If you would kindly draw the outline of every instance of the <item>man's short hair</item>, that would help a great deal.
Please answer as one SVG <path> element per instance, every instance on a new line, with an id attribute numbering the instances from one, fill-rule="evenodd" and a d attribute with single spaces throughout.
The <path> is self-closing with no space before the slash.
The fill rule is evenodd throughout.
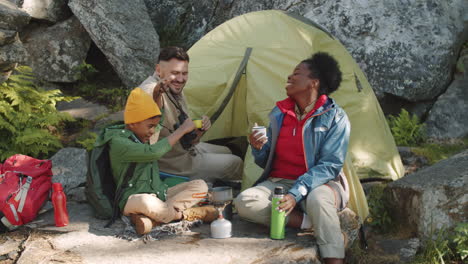
<path id="1" fill-rule="evenodd" d="M 185 50 L 179 47 L 173 46 L 172 46 L 161 49 L 158 59 L 158 62 L 163 61 L 168 61 L 175 58 L 175 59 L 189 62 L 189 57 Z"/>

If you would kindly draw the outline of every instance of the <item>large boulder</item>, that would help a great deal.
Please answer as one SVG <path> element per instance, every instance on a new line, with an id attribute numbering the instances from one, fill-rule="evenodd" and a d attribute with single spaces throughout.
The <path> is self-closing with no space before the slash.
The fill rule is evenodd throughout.
<path id="1" fill-rule="evenodd" d="M 0 46 L 1 46 L 12 43 L 15 41 L 16 31 L 12 30 L 8 30 L 0 29 Z"/>
<path id="2" fill-rule="evenodd" d="M 62 184 L 65 193 L 74 201 L 73 197 L 78 197 L 78 201 L 84 199 L 84 186 L 86 182 L 87 166 L 88 155 L 86 149 L 72 148 L 65 148 L 60 150 L 51 158 L 53 167 L 52 170 L 54 175 L 52 179 L 54 182 L 58 182 Z"/>
<path id="3" fill-rule="evenodd" d="M 28 55 L 26 50 L 16 36 L 18 31 L 30 22 L 30 16 L 25 12 L 19 9 L 16 4 L 5 0 L 0 0 L 0 83 L 1 83 L 7 80 L 18 63 L 22 63 L 26 62 Z"/>
<path id="4" fill-rule="evenodd" d="M 20 31 L 24 26 L 28 24 L 30 20 L 30 15 L 25 12 L 21 10 L 14 4 L 8 1 L 4 0 L 0 0 L 0 29 L 7 29 L 16 31 Z"/>
<path id="5" fill-rule="evenodd" d="M 148 15 L 146 7 L 143 0 L 126 1 L 126 0 L 105 1 L 89 0 L 70 0 L 69 6 L 74 14 L 75 14 L 86 29 L 94 42 L 105 55 L 123 82 L 128 87 L 134 87 L 139 84 L 146 78 L 154 72 L 154 66 L 159 53 L 159 38 Z"/>
<path id="6" fill-rule="evenodd" d="M 160 37 L 161 46 L 176 45 L 188 48 L 202 37 L 208 30 L 209 25 L 214 18 L 218 5 L 222 5 L 224 1 L 210 0 L 187 1 L 161 0 L 144 0 L 147 7 L 148 13 L 151 20 Z"/>
<path id="7" fill-rule="evenodd" d="M 18 63 L 24 63 L 27 61 L 28 55 L 27 51 L 19 40 L 17 40 L 10 44 L 4 46 L 0 46 L 0 83 L 6 81 L 9 77 L 12 71 Z"/>
<path id="8" fill-rule="evenodd" d="M 386 190 L 388 200 L 393 210 L 393 215 L 408 233 L 417 233 L 421 236 L 428 236 L 439 229 L 452 227 L 461 222 L 466 222 L 468 219 L 468 191 L 468 150 L 465 151 L 446 160 L 444 160 L 430 167 L 427 167 L 389 184 Z"/>
<path id="9" fill-rule="evenodd" d="M 22 63 L 26 62 L 28 57 L 28 53 L 21 41 L 17 40 L 16 41 L 10 44 L 3 46 L 0 47 L 0 71 L 3 65 L 5 65 L 19 62 Z"/>
<path id="10" fill-rule="evenodd" d="M 365 72 L 378 97 L 382 97 L 386 93 L 400 97 L 410 101 L 419 101 L 433 99 L 446 89 L 451 80 L 452 70 L 462 43 L 466 40 L 466 32 L 463 34 L 468 22 L 467 18 L 468 6 L 466 0 L 438 0 L 416 1 L 402 1 L 348 0 L 338 0 L 336 1 L 309 1 L 299 4 L 291 9 L 301 13 L 306 17 L 322 25 L 343 42 Z"/>
<path id="11" fill-rule="evenodd" d="M 468 105 L 468 47 L 463 51 L 459 60 L 460 70 L 463 71 L 455 75 L 455 79 L 450 85 L 446 92 L 439 97 L 429 113 L 426 123 L 428 136 L 432 138 L 444 139 L 457 138 L 462 138 L 468 135 L 468 117 L 467 113 Z"/>
<path id="12" fill-rule="evenodd" d="M 67 20 L 54 25 L 50 27 L 41 26 L 36 29 L 23 38 L 24 44 L 30 55 L 29 63 L 33 70 L 40 79 L 51 82 L 76 82 L 80 77 L 80 66 L 85 59 L 91 43 L 91 39 L 76 17 L 72 17 Z"/>
<path id="13" fill-rule="evenodd" d="M 47 0 L 43 1 L 31 0 L 24 0 L 21 7 L 25 11 L 32 17 L 36 19 L 45 20 L 51 22 L 57 22 L 69 18 L 72 14 L 67 5 L 67 1 L 63 0 Z"/>

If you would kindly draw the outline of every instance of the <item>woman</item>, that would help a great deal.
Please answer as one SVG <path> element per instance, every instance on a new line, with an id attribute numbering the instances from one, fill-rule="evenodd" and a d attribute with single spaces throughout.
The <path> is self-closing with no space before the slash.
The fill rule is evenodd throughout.
<path id="1" fill-rule="evenodd" d="M 322 258 L 327 263 L 343 263 L 345 247 L 337 213 L 345 207 L 349 196 L 346 179 L 341 172 L 347 150 L 350 130 L 350 126 L 346 113 L 328 95 L 337 90 L 341 82 L 341 72 L 336 61 L 326 53 L 318 53 L 299 63 L 288 78 L 286 87 L 287 99 L 277 102 L 276 106 L 269 115 L 270 123 L 266 138 L 258 133 L 249 134 L 249 139 L 256 163 L 265 170 L 254 186 L 242 192 L 234 201 L 240 216 L 247 220 L 268 225 L 270 221 L 272 192 L 277 185 L 289 191 L 277 206 L 288 214 L 288 225 L 305 229 L 313 226 Z"/>

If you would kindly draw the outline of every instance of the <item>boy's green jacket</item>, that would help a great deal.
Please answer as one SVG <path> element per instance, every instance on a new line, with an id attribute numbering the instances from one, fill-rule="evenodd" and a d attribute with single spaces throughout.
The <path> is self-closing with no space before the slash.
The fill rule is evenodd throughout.
<path id="1" fill-rule="evenodd" d="M 141 143 L 132 131 L 125 129 L 125 124 L 108 127 L 102 130 L 95 143 L 95 147 L 99 147 L 109 143 L 109 153 L 112 171 L 117 188 L 121 185 L 127 170 L 133 161 L 136 165 L 133 176 L 123 188 L 123 195 L 119 203 L 119 207 L 122 212 L 129 196 L 133 194 L 144 193 L 155 193 L 159 199 L 165 201 L 166 193 L 168 186 L 162 182 L 159 176 L 159 169 L 157 160 L 166 153 L 171 150 L 171 146 L 166 138 L 163 139 L 152 145 L 145 143 Z"/>

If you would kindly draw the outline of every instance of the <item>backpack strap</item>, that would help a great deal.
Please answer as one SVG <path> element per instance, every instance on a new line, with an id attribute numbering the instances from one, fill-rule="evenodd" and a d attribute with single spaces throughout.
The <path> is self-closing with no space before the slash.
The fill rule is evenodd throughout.
<path id="1" fill-rule="evenodd" d="M 126 186 L 130 179 L 133 175 L 136 167 L 136 163 L 135 162 L 131 163 L 122 182 L 117 189 L 115 193 L 114 202 L 113 200 L 112 216 L 108 223 L 104 226 L 107 228 L 111 226 L 116 220 L 120 214 L 119 203 L 124 191 L 124 186 Z"/>
<path id="2" fill-rule="evenodd" d="M 26 200 L 27 195 L 31 184 L 33 179 L 31 176 L 27 176 L 26 182 L 20 189 L 20 190 L 14 199 L 16 200 L 14 201 L 20 201 L 18 208 L 18 212 L 22 213 Z"/>

